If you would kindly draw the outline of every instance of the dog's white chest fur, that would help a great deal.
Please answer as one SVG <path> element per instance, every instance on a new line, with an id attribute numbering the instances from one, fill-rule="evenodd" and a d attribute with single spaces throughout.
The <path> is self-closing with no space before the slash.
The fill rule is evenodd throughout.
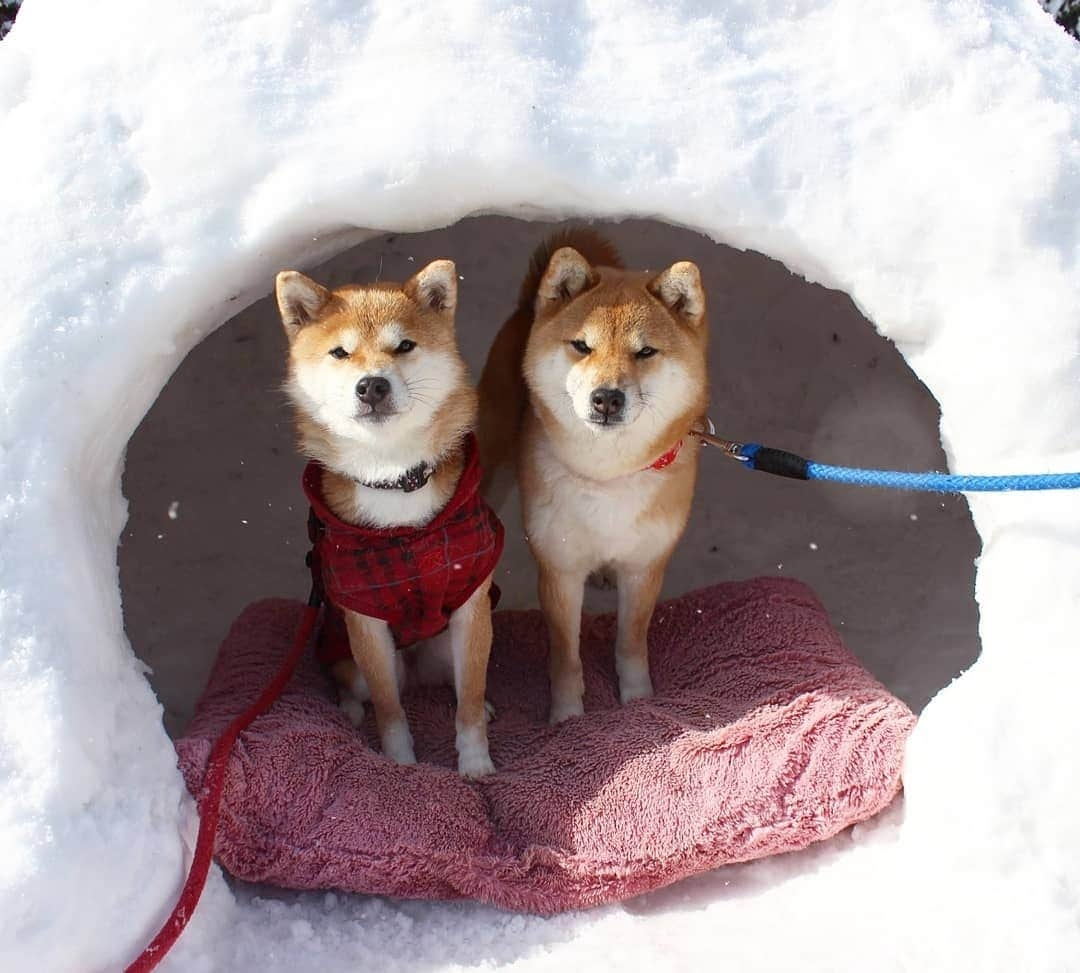
<path id="1" fill-rule="evenodd" d="M 530 542 L 545 558 L 566 570 L 587 573 L 604 564 L 645 565 L 676 542 L 682 526 L 679 516 L 665 516 L 658 506 L 663 485 L 663 475 L 660 471 L 646 470 L 606 481 L 599 481 L 578 476 L 557 459 L 547 442 L 537 442 L 534 458 L 542 488 L 523 498 L 525 527 Z"/>
<path id="2" fill-rule="evenodd" d="M 399 489 L 380 489 L 357 485 L 353 494 L 355 509 L 352 513 L 355 519 L 379 528 L 426 525 L 444 508 L 450 497 L 449 491 L 439 489 L 433 481 L 412 492 L 405 492 Z"/>
<path id="3" fill-rule="evenodd" d="M 392 444 L 379 452 L 361 447 L 341 447 L 336 465 L 342 472 L 358 481 L 349 496 L 348 507 L 338 512 L 347 521 L 381 528 L 426 525 L 445 507 L 452 494 L 452 482 L 441 487 L 434 477 L 424 486 L 410 492 L 399 489 L 383 489 L 365 486 L 365 482 L 393 481 L 430 454 L 431 446 L 393 449 Z"/>

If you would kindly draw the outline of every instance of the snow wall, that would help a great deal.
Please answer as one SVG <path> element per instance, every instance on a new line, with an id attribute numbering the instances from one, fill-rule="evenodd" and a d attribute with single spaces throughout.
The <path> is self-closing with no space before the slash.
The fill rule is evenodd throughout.
<path id="1" fill-rule="evenodd" d="M 28 0 L 0 51 L 0 257 L 8 290 L 0 333 L 0 969 L 111 970 L 131 960 L 168 911 L 182 878 L 195 821 L 155 699 L 123 632 L 115 549 L 126 516 L 120 483 L 126 442 L 180 360 L 205 335 L 261 294 L 280 266 L 307 266 L 379 232 L 428 230 L 480 212 L 539 218 L 651 216 L 781 260 L 797 274 L 847 292 L 941 402 L 943 441 L 953 469 L 972 473 L 1080 469 L 1080 49 L 1032 3 L 795 2 L 776 17 L 763 5 L 626 2 L 409 4 L 331 0 L 101 0 Z M 740 969 L 1076 969 L 1080 964 L 1080 779 L 1073 750 L 1080 738 L 1080 505 L 1071 494 L 972 497 L 971 509 L 984 546 L 976 581 L 983 651 L 977 666 L 931 701 L 909 746 L 904 813 L 857 831 L 843 852 L 761 864 L 733 891 L 725 878 L 645 915 L 629 906 L 544 922 L 471 906 L 402 905 L 329 896 L 285 898 L 232 894 L 216 871 L 193 923 L 164 970 L 453 968 L 487 962 L 537 969 L 615 965 L 678 969 L 726 960 Z"/>

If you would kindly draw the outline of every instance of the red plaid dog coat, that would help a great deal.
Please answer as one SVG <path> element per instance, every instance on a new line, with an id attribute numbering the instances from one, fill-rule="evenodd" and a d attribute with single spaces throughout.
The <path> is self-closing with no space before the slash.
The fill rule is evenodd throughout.
<path id="1" fill-rule="evenodd" d="M 320 660 L 327 665 L 351 656 L 341 608 L 388 621 L 399 649 L 446 629 L 451 613 L 462 606 L 493 570 L 503 549 L 504 531 L 499 518 L 478 493 L 481 475 L 476 438 L 470 433 L 465 443 L 465 465 L 455 492 L 441 512 L 426 526 L 378 529 L 355 526 L 342 521 L 329 510 L 322 495 L 322 466 L 312 461 L 304 471 L 303 487 L 311 506 L 308 530 L 313 546 L 309 562 L 315 587 L 328 605 L 317 647 Z M 492 585 L 493 600 L 498 590 Z"/>

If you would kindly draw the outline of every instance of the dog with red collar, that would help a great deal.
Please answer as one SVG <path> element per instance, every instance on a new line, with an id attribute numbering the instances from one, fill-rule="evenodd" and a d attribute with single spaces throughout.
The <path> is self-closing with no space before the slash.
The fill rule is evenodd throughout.
<path id="1" fill-rule="evenodd" d="M 310 504 L 311 564 L 315 588 L 327 605 L 317 650 L 338 683 L 345 711 L 358 723 L 366 700 L 372 701 L 383 753 L 400 763 L 415 763 L 413 740 L 400 698 L 407 669 L 399 649 L 416 646 L 418 671 L 448 678 L 457 694 L 456 739 L 459 772 L 475 778 L 493 772 L 487 741 L 486 673 L 492 638 L 492 575 L 503 546 L 503 527 L 479 493 L 479 451 L 472 430 L 477 418 L 477 397 L 455 343 L 457 275 L 453 262 L 439 259 L 402 284 L 349 285 L 331 291 L 297 271 L 284 271 L 277 276 L 276 295 L 289 346 L 286 389 L 295 409 L 301 451 L 310 459 L 302 483 Z"/>
<path id="2" fill-rule="evenodd" d="M 539 597 L 550 635 L 551 722 L 583 713 L 583 684 L 579 637 L 584 585 L 591 575 L 614 576 L 619 595 L 615 659 L 622 702 L 652 695 L 646 635 L 668 561 L 687 524 L 696 480 L 698 448 L 683 443 L 706 413 L 708 394 L 706 301 L 700 273 L 693 263 L 679 261 L 660 273 L 626 270 L 612 244 L 590 230 L 575 228 L 544 243 L 534 255 L 516 309 L 495 340 L 480 380 L 480 439 L 483 464 L 492 479 L 500 463 L 516 461 L 526 535 L 539 569 Z"/>

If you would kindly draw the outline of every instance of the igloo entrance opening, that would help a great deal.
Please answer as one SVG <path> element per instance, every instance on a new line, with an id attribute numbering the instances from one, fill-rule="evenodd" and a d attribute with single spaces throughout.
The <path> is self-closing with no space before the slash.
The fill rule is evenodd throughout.
<path id="1" fill-rule="evenodd" d="M 306 514 L 298 484 L 302 464 L 293 447 L 291 420 L 280 384 L 285 344 L 270 295 L 230 320 L 190 352 L 130 441 L 123 484 L 131 512 L 118 553 L 126 628 L 136 653 L 149 664 L 170 734 L 181 731 L 204 684 L 219 641 L 245 602 L 269 595 L 305 595 Z M 815 588 L 850 646 L 878 677 L 917 710 L 977 657 L 979 616 L 972 594 L 978 539 L 964 500 L 778 480 L 741 471 L 718 455 L 705 455 L 691 525 L 667 573 L 666 596 L 717 581 L 773 573 L 799 577 Z M 768 442 L 828 462 L 915 469 L 944 469 L 936 402 L 891 344 L 876 334 L 844 294 L 806 283 L 766 257 L 716 245 L 698 234 L 657 222 L 632 220 L 603 226 L 631 266 L 656 267 L 676 259 L 694 259 L 702 270 L 710 298 L 712 416 L 723 435 Z M 485 216 L 427 233 L 382 236 L 346 251 L 311 272 L 326 283 L 404 278 L 430 258 L 453 257 L 462 278 L 457 333 L 475 376 L 493 336 L 511 306 L 531 249 L 553 226 Z M 506 608 L 535 606 L 535 573 L 518 528 L 517 511 L 507 504 L 508 547 L 498 573 Z M 607 611 L 613 595 L 591 590 L 586 608 Z"/>

